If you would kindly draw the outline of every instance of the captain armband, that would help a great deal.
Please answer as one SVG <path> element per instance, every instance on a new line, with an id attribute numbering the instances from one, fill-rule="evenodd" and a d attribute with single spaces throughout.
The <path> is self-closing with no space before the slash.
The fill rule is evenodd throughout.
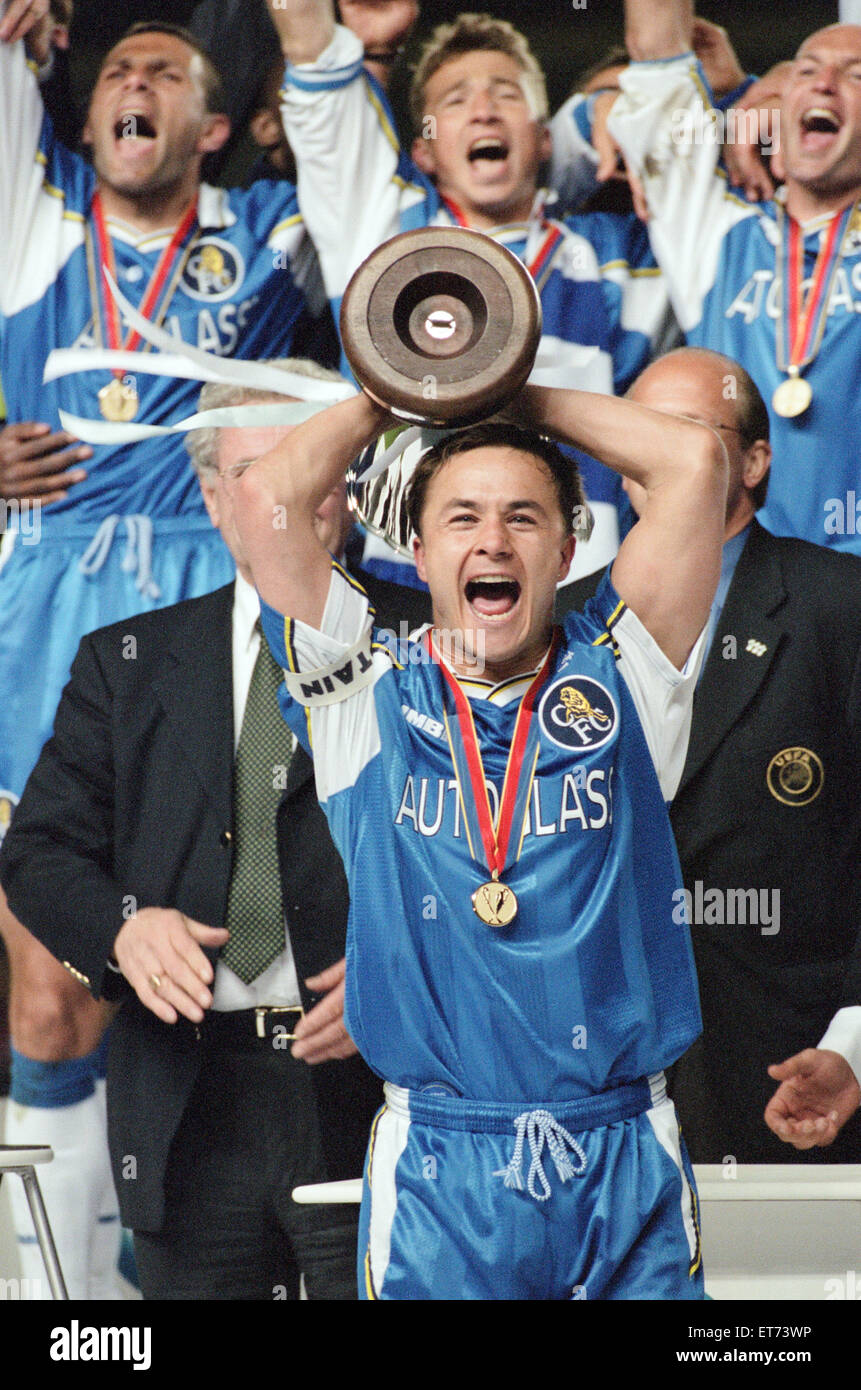
<path id="1" fill-rule="evenodd" d="M 299 704 L 309 708 L 321 707 L 337 703 L 350 697 L 374 681 L 371 629 L 367 629 L 355 644 L 329 665 L 312 670 L 295 672 L 283 671 L 288 694 Z"/>

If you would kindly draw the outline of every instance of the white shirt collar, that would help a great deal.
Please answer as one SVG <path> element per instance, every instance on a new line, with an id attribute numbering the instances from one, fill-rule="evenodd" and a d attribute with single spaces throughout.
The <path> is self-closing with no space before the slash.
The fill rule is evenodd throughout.
<path id="1" fill-rule="evenodd" d="M 231 210 L 227 190 L 201 183 L 198 190 L 197 209 L 198 224 L 201 230 L 212 229 L 222 230 L 236 224 L 236 214 Z M 150 250 L 167 243 L 175 230 L 175 226 L 143 233 L 120 218 L 110 216 L 106 219 L 111 236 L 141 250 Z"/>
<path id="2" fill-rule="evenodd" d="M 495 683 L 478 675 L 458 675 L 438 652 L 440 661 L 457 681 L 469 699 L 485 699 L 500 706 L 508 704 L 523 697 L 546 659 L 549 645 L 540 662 L 533 670 L 517 674 Z M 424 632 L 433 630 L 433 623 L 426 623 L 410 634 L 411 642 L 420 641 Z"/>
<path id="3" fill-rule="evenodd" d="M 201 228 L 225 228 L 236 224 L 236 215 L 230 208 L 228 191 L 223 188 L 201 183 L 198 195 L 198 221 Z"/>
<path id="4" fill-rule="evenodd" d="M 233 614 L 234 631 L 242 649 L 247 650 L 255 636 L 255 626 L 260 614 L 260 603 L 257 590 L 237 571 L 235 584 Z"/>

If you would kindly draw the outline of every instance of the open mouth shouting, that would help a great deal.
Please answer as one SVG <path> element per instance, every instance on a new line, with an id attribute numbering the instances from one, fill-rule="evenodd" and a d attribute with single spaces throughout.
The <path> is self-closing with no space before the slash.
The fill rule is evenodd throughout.
<path id="1" fill-rule="evenodd" d="M 150 141 L 155 140 L 157 132 L 151 118 L 144 112 L 137 110 L 129 110 L 121 115 L 115 123 L 113 130 L 114 137 L 118 141 L 145 140 Z"/>
<path id="2" fill-rule="evenodd" d="M 839 133 L 842 127 L 842 121 L 832 109 L 822 106 L 811 106 L 801 113 L 800 123 L 802 148 L 812 151 L 827 148 Z"/>
<path id="3" fill-rule="evenodd" d="M 468 152 L 468 159 L 471 164 L 476 164 L 480 162 L 499 163 L 507 159 L 509 152 L 509 145 L 498 136 L 483 136 L 474 141 L 470 146 Z"/>
<path id="4" fill-rule="evenodd" d="M 478 619 L 491 622 L 500 621 L 509 617 L 516 607 L 520 599 L 521 587 L 518 581 L 508 575 L 493 573 L 474 577 L 467 581 L 465 588 L 465 594 L 468 606 Z"/>

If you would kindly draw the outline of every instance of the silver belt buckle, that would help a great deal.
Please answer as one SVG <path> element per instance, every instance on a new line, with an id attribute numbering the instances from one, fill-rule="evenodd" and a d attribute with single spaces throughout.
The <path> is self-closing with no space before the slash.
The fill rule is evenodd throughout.
<path id="1" fill-rule="evenodd" d="M 265 1021 L 266 1015 L 289 1013 L 298 1015 L 300 1019 L 304 1014 L 304 1010 L 301 1006 L 263 1006 L 255 1008 L 256 1028 L 257 1036 L 262 1039 L 266 1038 Z M 279 1034 L 290 1042 L 295 1039 L 295 1033 Z"/>

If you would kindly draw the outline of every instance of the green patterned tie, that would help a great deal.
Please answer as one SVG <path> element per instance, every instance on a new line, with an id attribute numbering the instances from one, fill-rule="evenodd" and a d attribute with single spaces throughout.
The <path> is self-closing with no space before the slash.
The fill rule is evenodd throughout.
<path id="1" fill-rule="evenodd" d="M 276 695 L 284 676 L 270 652 L 263 637 L 251 679 L 235 761 L 234 774 L 234 857 L 225 924 L 232 934 L 220 957 L 245 984 L 255 980 L 277 957 L 285 947 L 284 919 L 276 837 L 276 813 L 292 754 L 292 737 L 280 711 Z"/>

